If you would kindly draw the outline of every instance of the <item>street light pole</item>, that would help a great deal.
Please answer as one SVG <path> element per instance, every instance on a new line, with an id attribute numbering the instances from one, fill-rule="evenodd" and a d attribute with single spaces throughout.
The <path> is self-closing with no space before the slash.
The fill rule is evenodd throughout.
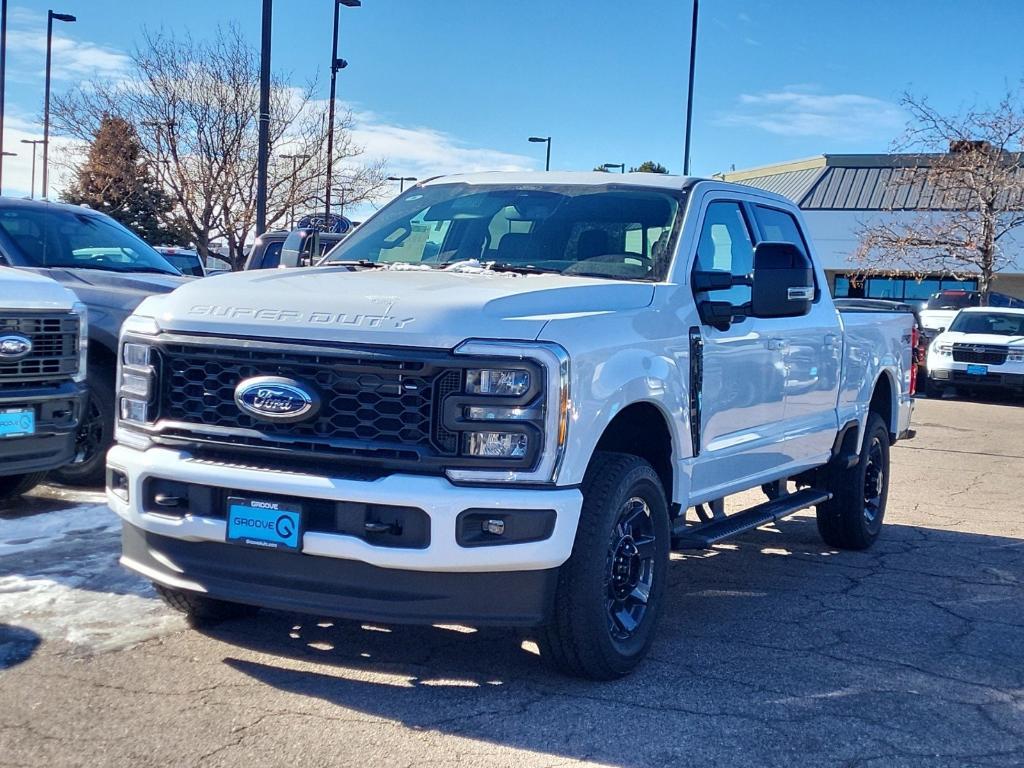
<path id="1" fill-rule="evenodd" d="M 609 170 L 615 168 L 620 169 L 620 172 L 624 174 L 625 172 L 625 163 L 604 163 L 602 167 Z"/>
<path id="2" fill-rule="evenodd" d="M 48 153 L 49 131 L 50 93 L 51 76 L 53 20 L 70 23 L 76 21 L 76 17 L 69 14 L 63 14 L 48 10 L 47 15 L 47 31 L 44 93 L 44 128 L 43 151 L 42 188 L 42 197 L 46 199 L 48 192 Z"/>
<path id="3" fill-rule="evenodd" d="M 43 139 L 33 140 L 22 139 L 20 143 L 32 145 L 32 159 L 31 182 L 31 199 L 34 199 L 35 187 L 36 163 L 37 145 L 45 143 Z"/>
<path id="4" fill-rule="evenodd" d="M 387 178 L 387 180 L 392 181 L 398 181 L 400 184 L 400 194 L 404 193 L 404 183 L 407 181 L 414 182 L 418 180 L 417 177 L 407 177 L 409 176 L 401 177 L 392 176 Z"/>
<path id="5" fill-rule="evenodd" d="M 330 95 L 328 121 L 326 182 L 325 193 L 325 222 L 330 219 L 332 177 L 333 173 L 333 146 L 335 115 L 336 81 L 338 71 L 347 67 L 347 61 L 338 57 L 338 38 L 340 9 L 341 5 L 352 8 L 361 6 L 361 0 L 335 0 L 333 23 L 332 53 L 331 68 Z"/>
<path id="6" fill-rule="evenodd" d="M 686 120 L 686 126 L 683 169 L 683 175 L 689 175 L 690 169 L 690 153 L 692 118 L 693 97 L 696 49 L 698 24 L 698 0 L 693 0 L 689 66 Z"/>
<path id="7" fill-rule="evenodd" d="M 267 196 L 269 153 L 270 89 L 271 36 L 272 28 L 272 0 L 263 0 L 262 11 L 262 26 L 258 128 L 257 187 L 256 194 L 256 235 L 261 235 L 266 229 Z"/>
<path id="8" fill-rule="evenodd" d="M 550 172 L 551 146 L 551 136 L 545 137 L 530 136 L 527 141 L 534 143 L 546 143 L 546 155 L 545 170 Z"/>
<path id="9" fill-rule="evenodd" d="M 7 0 L 0 0 L 0 193 L 2 193 L 2 157 L 8 153 L 3 152 L 3 133 L 5 90 L 6 60 L 6 39 L 7 17 Z"/>

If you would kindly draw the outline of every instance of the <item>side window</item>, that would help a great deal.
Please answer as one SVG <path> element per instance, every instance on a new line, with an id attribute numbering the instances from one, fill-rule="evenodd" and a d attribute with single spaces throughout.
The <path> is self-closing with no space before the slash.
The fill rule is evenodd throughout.
<path id="1" fill-rule="evenodd" d="M 776 242 L 787 242 L 798 246 L 802 251 L 807 252 L 805 243 L 795 219 L 790 213 L 780 210 L 758 205 L 754 207 L 757 222 L 762 234 L 763 241 Z"/>
<path id="2" fill-rule="evenodd" d="M 747 223 L 740 205 L 735 202 L 713 202 L 707 207 L 698 243 L 694 269 L 701 271 L 727 271 L 737 277 L 750 274 L 753 264 L 753 243 Z M 728 301 L 734 304 L 743 304 L 750 300 L 750 286 L 735 286 L 730 289 L 712 292 L 711 298 L 716 301 Z"/>

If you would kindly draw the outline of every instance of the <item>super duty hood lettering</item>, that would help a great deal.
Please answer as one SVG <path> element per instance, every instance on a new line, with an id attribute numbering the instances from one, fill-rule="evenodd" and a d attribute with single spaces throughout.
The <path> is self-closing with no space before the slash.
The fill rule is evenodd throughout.
<path id="1" fill-rule="evenodd" d="M 387 313 L 381 314 L 335 312 L 320 311 L 306 312 L 294 310 L 202 304 L 192 306 L 188 311 L 188 316 L 211 317 L 239 320 L 247 319 L 274 322 L 316 325 L 338 325 L 354 327 L 402 329 L 416 320 L 412 317 L 401 317 Z"/>

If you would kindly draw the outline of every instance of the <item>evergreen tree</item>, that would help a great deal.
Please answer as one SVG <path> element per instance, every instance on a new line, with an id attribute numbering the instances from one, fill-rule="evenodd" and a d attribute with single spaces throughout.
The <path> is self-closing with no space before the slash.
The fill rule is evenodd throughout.
<path id="1" fill-rule="evenodd" d="M 668 174 L 668 169 L 663 165 L 654 161 L 649 160 L 643 162 L 639 167 L 630 167 L 629 172 L 642 172 L 664 174 Z"/>
<path id="2" fill-rule="evenodd" d="M 119 117 L 104 114 L 95 133 L 85 161 L 78 170 L 76 179 L 63 195 L 65 202 L 85 205 L 109 215 L 152 245 L 183 244 L 189 240 L 187 230 L 175 210 L 175 202 L 156 180 L 150 167 L 141 160 L 142 146 L 133 125 Z"/>

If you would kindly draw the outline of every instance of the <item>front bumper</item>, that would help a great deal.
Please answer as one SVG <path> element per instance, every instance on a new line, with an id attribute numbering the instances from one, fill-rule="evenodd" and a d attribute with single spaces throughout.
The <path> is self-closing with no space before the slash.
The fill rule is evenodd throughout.
<path id="1" fill-rule="evenodd" d="M 934 367 L 929 369 L 928 376 L 932 382 L 941 385 L 947 385 L 982 388 L 1004 388 L 1024 391 L 1024 372 L 1012 372 L 1002 371 L 994 366 L 988 366 L 988 372 L 984 375 L 968 373 L 965 364 L 954 363 L 952 367 Z M 1020 363 L 1015 365 L 1020 368 Z"/>
<path id="2" fill-rule="evenodd" d="M 29 436 L 10 438 L 0 438 L 0 476 L 18 475 L 54 469 L 70 462 L 75 454 L 75 437 L 86 389 L 69 381 L 56 387 L 5 391 L 0 390 L 0 409 L 17 408 L 34 408 L 36 415 L 36 433 Z"/>
<path id="3" fill-rule="evenodd" d="M 124 520 L 124 565 L 162 584 L 225 599 L 265 606 L 352 617 L 416 621 L 456 620 L 508 624 L 536 623 L 544 612 L 555 573 L 571 553 L 583 497 L 577 488 L 545 489 L 456 486 L 443 477 L 397 474 L 366 480 L 279 471 L 199 460 L 184 452 L 161 448 L 142 450 L 117 445 L 108 453 L 108 469 L 125 473 L 128 501 L 108 488 L 109 505 Z M 220 509 L 176 517 L 145 510 L 145 482 L 152 477 L 225 489 L 240 495 L 418 507 L 429 516 L 429 543 L 417 549 L 375 545 L 355 536 L 306 530 L 300 554 L 226 544 L 226 522 Z M 487 509 L 496 513 L 543 509 L 556 512 L 552 534 L 541 541 L 483 546 L 461 546 L 456 539 L 456 520 L 466 509 Z"/>

